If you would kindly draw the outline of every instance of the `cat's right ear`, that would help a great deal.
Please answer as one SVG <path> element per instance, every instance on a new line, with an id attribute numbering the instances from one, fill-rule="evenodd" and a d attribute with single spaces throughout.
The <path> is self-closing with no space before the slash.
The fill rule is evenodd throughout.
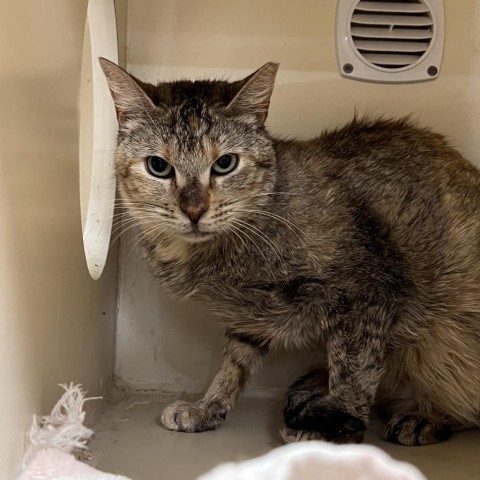
<path id="1" fill-rule="evenodd" d="M 114 102 L 119 124 L 124 124 L 129 120 L 149 112 L 155 108 L 154 104 L 133 78 L 124 70 L 112 62 L 100 56 L 99 61 L 100 65 L 106 77 L 109 88 Z"/>

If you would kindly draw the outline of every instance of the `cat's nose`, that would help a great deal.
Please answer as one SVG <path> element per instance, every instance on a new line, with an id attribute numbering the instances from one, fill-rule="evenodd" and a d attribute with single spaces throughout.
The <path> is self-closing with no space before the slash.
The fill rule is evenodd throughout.
<path id="1" fill-rule="evenodd" d="M 186 184 L 179 192 L 179 206 L 181 211 L 190 219 L 192 224 L 196 225 L 199 221 L 201 217 L 209 208 L 209 194 L 206 188 L 197 180 L 193 179 Z"/>
<path id="2" fill-rule="evenodd" d="M 193 224 L 197 224 L 201 217 L 206 211 L 207 210 L 206 206 L 202 203 L 202 204 L 193 205 L 189 205 L 184 208 L 182 208 L 182 211 L 186 214 Z"/>

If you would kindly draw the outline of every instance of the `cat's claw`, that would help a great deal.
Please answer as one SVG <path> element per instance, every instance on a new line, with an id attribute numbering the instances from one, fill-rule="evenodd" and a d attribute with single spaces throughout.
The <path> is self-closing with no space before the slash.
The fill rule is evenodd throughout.
<path id="1" fill-rule="evenodd" d="M 195 403 L 184 401 L 176 401 L 165 408 L 161 416 L 157 418 L 157 422 L 170 430 L 182 432 L 201 432 L 216 429 L 224 420 L 228 410 L 219 406 L 218 404 L 208 404 L 202 401 Z"/>
<path id="2" fill-rule="evenodd" d="M 280 430 L 280 434 L 285 444 L 294 443 L 303 441 L 316 440 L 325 440 L 324 436 L 317 432 L 311 432 L 300 430 L 296 430 L 285 427 Z"/>

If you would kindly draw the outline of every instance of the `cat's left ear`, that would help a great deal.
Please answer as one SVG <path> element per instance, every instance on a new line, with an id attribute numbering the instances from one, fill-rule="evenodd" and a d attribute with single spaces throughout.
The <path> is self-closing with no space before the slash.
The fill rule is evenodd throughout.
<path id="1" fill-rule="evenodd" d="M 269 62 L 245 79 L 242 87 L 227 107 L 227 111 L 237 115 L 249 117 L 260 126 L 263 125 L 267 117 L 270 103 L 270 99 L 273 91 L 276 75 L 279 67 L 278 63 Z"/>

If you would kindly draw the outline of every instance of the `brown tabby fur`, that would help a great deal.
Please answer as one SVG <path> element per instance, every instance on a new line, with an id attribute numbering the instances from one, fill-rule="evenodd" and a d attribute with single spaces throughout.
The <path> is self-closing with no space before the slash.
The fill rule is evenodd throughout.
<path id="1" fill-rule="evenodd" d="M 248 378 L 270 349 L 281 347 L 301 349 L 328 349 L 328 371 L 313 371 L 291 386 L 285 411 L 286 441 L 315 438 L 338 442 L 361 442 L 374 403 L 386 417 L 385 439 L 407 445 L 425 444 L 447 439 L 452 431 L 480 424 L 480 173 L 439 135 L 405 120 L 356 118 L 347 125 L 307 141 L 285 140 L 271 136 L 264 126 L 278 65 L 269 63 L 242 81 L 186 81 L 146 85 L 106 60 L 101 60 L 116 106 L 119 123 L 119 140 L 116 161 L 120 196 L 133 220 L 140 226 L 151 270 L 167 291 L 180 298 L 190 297 L 203 301 L 224 320 L 227 332 L 222 367 L 201 402 L 175 402 L 164 411 L 160 421 L 169 429 L 192 432 L 216 428 L 222 422 Z M 176 169 L 172 179 L 159 179 L 146 172 L 145 159 L 152 154 L 163 158 Z M 213 176 L 211 165 L 223 154 L 236 153 L 241 160 L 234 172 L 221 177 Z M 203 216 L 196 223 L 183 212 L 200 209 Z"/>

